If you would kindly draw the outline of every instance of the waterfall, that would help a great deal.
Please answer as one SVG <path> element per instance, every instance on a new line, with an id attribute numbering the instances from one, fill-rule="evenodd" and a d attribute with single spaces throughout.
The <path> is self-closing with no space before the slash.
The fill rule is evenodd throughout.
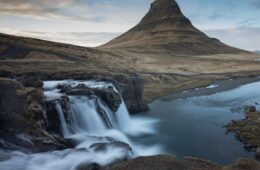
<path id="1" fill-rule="evenodd" d="M 102 119 L 97 110 L 97 101 L 88 97 L 82 97 L 84 96 L 78 97 L 74 97 L 70 96 L 70 100 L 71 112 L 73 120 L 72 121 L 72 125 L 74 126 L 74 130 L 75 134 L 77 132 L 84 131 L 92 134 L 96 134 L 104 132 L 108 128 L 106 128 L 104 120 Z"/>
<path id="2" fill-rule="evenodd" d="M 67 81 L 57 81 L 45 82 L 45 95 L 47 99 L 51 100 L 55 99 L 56 103 L 55 107 L 59 115 L 63 136 L 67 138 L 71 138 L 75 139 L 80 142 L 85 142 L 87 135 L 89 140 L 89 136 L 98 136 L 102 137 L 106 136 L 112 138 L 113 140 L 120 141 L 124 142 L 133 147 L 130 141 L 121 131 L 127 131 L 131 125 L 130 117 L 124 101 L 120 93 L 112 83 L 101 82 L 91 81 L 81 81 L 83 82 L 69 80 Z M 90 88 L 106 88 L 111 87 L 120 97 L 122 101 L 119 107 L 117 112 L 112 112 L 110 108 L 98 97 L 94 95 L 88 96 L 81 95 L 75 96 L 68 96 L 69 100 L 69 111 L 65 113 L 70 114 L 66 116 L 70 118 L 69 121 L 65 119 L 65 114 L 59 101 L 64 94 L 60 93 L 57 87 L 59 84 L 68 85 L 72 87 L 77 87 L 80 83 Z M 90 146 L 89 141 L 87 145 L 82 144 L 81 146 Z M 93 142 L 98 142 L 94 140 Z"/>
<path id="3" fill-rule="evenodd" d="M 57 151 L 33 154 L 26 154 L 18 152 L 10 153 L 11 159 L 0 163 L 0 168 L 11 170 L 21 169 L 34 170 L 36 169 L 41 170 L 63 170 L 65 169 L 76 170 L 78 166 L 92 163 L 96 163 L 102 166 L 109 165 L 119 161 L 129 159 L 139 155 L 151 155 L 155 153 L 153 148 L 150 152 L 149 146 L 143 146 L 138 143 L 134 144 L 129 137 L 132 136 L 139 136 L 145 133 L 149 129 L 148 134 L 152 127 L 142 119 L 134 119 L 135 123 L 132 122 L 123 99 L 120 93 L 112 83 L 92 81 L 84 81 L 64 80 L 62 81 L 50 81 L 44 82 L 44 94 L 47 101 L 53 101 L 58 116 L 63 137 L 75 141 L 76 145 L 74 148 Z M 117 111 L 113 112 L 103 100 L 97 96 L 93 95 L 88 96 L 82 95 L 67 95 L 61 91 L 58 87 L 59 84 L 69 85 L 71 87 L 75 87 L 82 84 L 90 88 L 99 88 L 99 89 L 111 87 L 114 91 L 120 95 L 122 101 Z M 62 100 L 65 95 L 66 97 L 66 101 Z"/>
<path id="4" fill-rule="evenodd" d="M 64 115 L 60 102 L 57 100 L 55 102 L 55 107 L 57 111 L 57 112 L 59 115 L 61 126 L 62 132 L 64 137 L 68 137 L 70 133 L 68 129 L 66 121 Z"/>
<path id="5" fill-rule="evenodd" d="M 123 100 L 122 98 L 122 103 L 119 108 L 117 112 L 116 111 L 117 121 L 121 130 L 125 131 L 129 130 L 129 126 L 131 126 L 131 123 L 129 114 L 126 106 L 124 101 Z"/>

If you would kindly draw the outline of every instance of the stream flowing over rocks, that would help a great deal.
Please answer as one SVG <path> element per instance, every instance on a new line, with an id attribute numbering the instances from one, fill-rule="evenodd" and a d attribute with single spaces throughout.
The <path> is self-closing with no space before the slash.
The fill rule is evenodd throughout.
<path id="1" fill-rule="evenodd" d="M 0 152 L 0 167 L 4 170 L 15 170 L 19 169 L 34 170 L 36 169 L 41 170 L 88 169 L 95 169 L 114 164 L 137 156 L 153 154 L 153 151 L 149 151 L 149 147 L 134 144 L 129 138 L 129 136 L 136 136 L 153 133 L 151 125 L 152 121 L 139 121 L 131 119 L 125 102 L 119 88 L 110 81 L 96 81 L 92 80 L 82 81 L 69 80 L 55 81 L 46 81 L 42 84 L 37 79 L 23 81 L 23 85 L 15 80 L 5 79 L 1 79 L 0 87 L 1 89 L 1 112 L 0 117 L 1 125 L 0 138 L 0 145 L 2 149 Z M 136 104 L 131 105 L 131 96 L 124 91 L 127 100 L 130 104 L 130 108 Z M 24 87 L 25 85 L 31 87 Z M 129 90 L 135 91 L 136 89 Z"/>

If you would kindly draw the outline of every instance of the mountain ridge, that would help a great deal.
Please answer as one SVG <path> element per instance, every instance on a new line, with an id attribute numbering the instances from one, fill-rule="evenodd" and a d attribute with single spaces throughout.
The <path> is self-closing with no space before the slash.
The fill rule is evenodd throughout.
<path id="1" fill-rule="evenodd" d="M 183 15 L 179 6 L 175 0 L 157 0 L 152 3 L 150 8 L 148 12 L 138 24 L 125 33 L 103 45 L 100 46 L 100 48 L 111 49 L 131 49 L 136 48 L 145 50 L 149 52 L 150 48 L 161 50 L 170 51 L 176 54 L 201 55 L 206 54 L 232 53 L 236 53 L 245 52 L 244 50 L 237 49 L 224 44 L 218 40 L 214 38 L 209 37 L 198 29 L 194 27 L 189 19 Z"/>

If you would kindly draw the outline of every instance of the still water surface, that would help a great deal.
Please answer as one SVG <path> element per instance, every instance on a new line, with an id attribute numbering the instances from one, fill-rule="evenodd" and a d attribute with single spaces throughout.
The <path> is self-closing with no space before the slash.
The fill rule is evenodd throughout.
<path id="1" fill-rule="evenodd" d="M 149 145 L 155 143 L 161 146 L 162 153 L 167 153 L 175 155 L 178 158 L 182 158 L 186 156 L 192 156 L 207 159 L 222 164 L 229 164 L 241 157 L 245 157 L 254 159 L 254 153 L 245 150 L 242 143 L 238 141 L 232 133 L 227 133 L 225 126 L 232 120 L 235 120 L 244 118 L 243 108 L 247 105 L 256 105 L 260 109 L 258 103 L 260 103 L 260 82 L 256 82 L 237 87 L 230 90 L 219 92 L 215 92 L 209 95 L 202 95 L 204 92 L 197 89 L 192 92 L 183 92 L 186 93 L 194 93 L 194 91 L 199 91 L 196 93 L 201 93 L 201 96 L 188 97 L 176 99 L 176 96 L 171 96 L 157 100 L 150 104 L 150 109 L 147 113 L 147 117 L 155 118 L 160 121 L 155 125 L 157 130 L 157 135 L 139 139 L 140 142 Z M 217 85 L 212 86 L 207 87 L 213 89 L 210 91 L 219 91 L 212 88 L 221 88 Z M 177 96 L 181 96 L 184 94 L 179 94 Z"/>

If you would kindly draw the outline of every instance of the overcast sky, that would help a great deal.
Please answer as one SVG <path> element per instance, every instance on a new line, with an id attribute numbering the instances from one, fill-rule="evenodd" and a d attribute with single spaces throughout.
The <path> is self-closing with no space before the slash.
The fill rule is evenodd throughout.
<path id="1" fill-rule="evenodd" d="M 149 9 L 152 0 L 0 0 L 0 32 L 5 33 L 26 36 L 35 37 L 54 41 L 70 43 L 85 46 L 96 46 L 106 42 L 131 28 L 136 25 Z M 244 49 L 251 50 L 260 50 L 260 0 L 177 0 L 184 14 L 191 20 L 194 25 L 212 37 L 215 37 L 230 45 Z"/>

